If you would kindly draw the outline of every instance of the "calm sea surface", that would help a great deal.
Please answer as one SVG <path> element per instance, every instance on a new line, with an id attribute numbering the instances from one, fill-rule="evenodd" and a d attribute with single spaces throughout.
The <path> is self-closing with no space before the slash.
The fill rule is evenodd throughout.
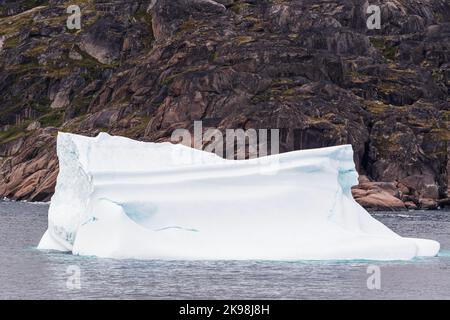
<path id="1" fill-rule="evenodd" d="M 46 253 L 34 249 L 47 227 L 47 205 L 7 202 L 0 202 L 0 299 L 214 299 L 403 299 L 450 299 L 450 211 L 427 211 L 392 213 L 384 212 L 373 215 L 403 236 L 423 237 L 440 241 L 442 248 L 439 257 L 403 262 L 294 262 L 220 261 L 216 262 L 115 260 L 73 256 L 68 254 Z M 368 290 L 368 266 L 379 266 L 381 273 L 381 290 Z M 66 285 L 73 266 L 80 269 L 80 290 Z"/>

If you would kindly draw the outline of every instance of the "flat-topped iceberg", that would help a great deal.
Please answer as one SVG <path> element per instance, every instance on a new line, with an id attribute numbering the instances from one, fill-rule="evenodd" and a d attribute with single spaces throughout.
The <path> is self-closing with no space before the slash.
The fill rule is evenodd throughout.
<path id="1" fill-rule="evenodd" d="M 436 256 L 440 246 L 436 241 L 401 237 L 376 220 L 351 197 L 351 186 L 357 184 L 357 173 L 354 166 L 352 146 L 348 145 L 312 150 L 298 151 L 249 160 L 227 160 L 203 151 L 169 143 L 148 143 L 101 134 L 96 139 L 65 133 L 59 133 L 57 145 L 60 168 L 56 190 L 49 209 L 49 226 L 38 247 L 42 249 L 68 251 L 74 254 L 116 258 L 160 259 L 309 260 L 342 259 L 403 260 L 421 256 Z"/>

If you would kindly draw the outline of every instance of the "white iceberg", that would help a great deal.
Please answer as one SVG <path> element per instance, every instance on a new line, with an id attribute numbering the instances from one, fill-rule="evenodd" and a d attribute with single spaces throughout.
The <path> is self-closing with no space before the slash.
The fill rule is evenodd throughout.
<path id="1" fill-rule="evenodd" d="M 227 160 L 207 152 L 169 143 L 148 143 L 101 134 L 96 139 L 65 133 L 59 133 L 57 145 L 60 168 L 56 190 L 51 202 L 48 218 L 48 229 L 39 244 L 38 249 L 66 251 L 76 254 L 111 258 L 223 260 L 316 260 L 339 259 L 403 260 L 421 256 L 436 256 L 441 246 L 436 241 L 401 237 L 376 220 L 352 198 L 350 187 L 357 184 L 357 173 L 354 166 L 352 146 L 348 145 L 312 150 L 298 151 L 249 160 Z M 269 163 L 276 164 L 276 171 L 267 173 L 263 170 Z"/>

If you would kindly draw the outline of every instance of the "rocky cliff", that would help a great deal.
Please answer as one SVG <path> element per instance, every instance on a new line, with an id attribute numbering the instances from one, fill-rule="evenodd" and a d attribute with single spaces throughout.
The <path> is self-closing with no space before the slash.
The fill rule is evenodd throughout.
<path id="1" fill-rule="evenodd" d="M 123 0 L 29 1 L 0 2 L 0 195 L 15 199 L 42 201 L 51 198 L 58 170 L 55 152 L 55 138 L 58 130 L 91 135 L 104 131 L 147 141 L 167 141 L 175 128 L 192 128 L 194 120 L 203 120 L 205 125 L 220 128 L 277 128 L 281 130 L 281 152 L 349 143 L 353 145 L 358 169 L 361 175 L 360 186 L 354 189 L 354 196 L 364 206 L 374 208 L 432 208 L 448 204 L 450 119 L 450 2 L 446 0 L 393 0 L 389 1 L 335 0 L 171 0 L 127 1 Z M 72 3 L 81 7 L 81 30 L 68 30 L 66 9 Z M 381 29 L 369 30 L 366 25 L 368 4 L 381 7 Z"/>

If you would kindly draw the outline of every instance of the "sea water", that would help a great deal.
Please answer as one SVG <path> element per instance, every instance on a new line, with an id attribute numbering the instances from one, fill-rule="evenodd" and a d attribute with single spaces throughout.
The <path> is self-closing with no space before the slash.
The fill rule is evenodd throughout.
<path id="1" fill-rule="evenodd" d="M 266 261 L 153 261 L 103 259 L 92 257 L 81 257 L 68 254 L 37 251 L 36 246 L 47 227 L 47 217 L 48 205 L 11 202 L 0 202 L 0 299 L 341 299 L 403 299 L 450 299 L 450 211 L 380 212 L 371 214 L 400 235 L 435 239 L 441 243 L 441 251 L 438 257 L 386 262 L 368 261 L 304 261 L 288 262 Z M 380 276 L 380 290 L 371 285 L 374 276 Z M 374 275 L 373 270 L 379 270 L 379 275 Z"/>

